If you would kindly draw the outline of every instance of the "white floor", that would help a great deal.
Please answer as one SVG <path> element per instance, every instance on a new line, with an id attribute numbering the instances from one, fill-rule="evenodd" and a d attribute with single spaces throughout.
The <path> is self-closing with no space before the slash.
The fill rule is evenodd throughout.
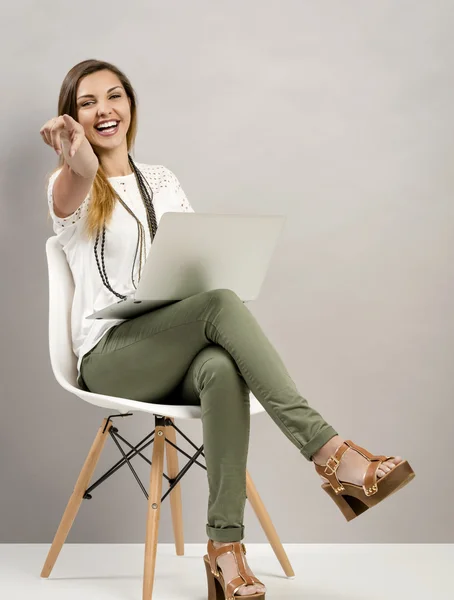
<path id="1" fill-rule="evenodd" d="M 249 564 L 257 577 L 267 586 L 266 600 L 395 600 L 404 598 L 410 600 L 453 600 L 452 570 L 454 565 L 454 544 L 377 544 L 373 545 L 357 544 L 283 544 L 297 576 L 293 579 L 287 579 L 269 544 L 248 543 L 247 547 Z M 42 544 L 1 544 L 0 549 L 0 598 L 7 600 L 22 600 L 27 597 L 36 600 L 141 600 L 144 545 L 138 544 L 65 544 L 50 577 L 41 580 L 40 573 L 50 545 Z M 206 576 L 202 558 L 206 551 L 206 544 L 185 544 L 185 556 L 177 557 L 172 544 L 159 544 L 153 600 L 207 600 Z"/>

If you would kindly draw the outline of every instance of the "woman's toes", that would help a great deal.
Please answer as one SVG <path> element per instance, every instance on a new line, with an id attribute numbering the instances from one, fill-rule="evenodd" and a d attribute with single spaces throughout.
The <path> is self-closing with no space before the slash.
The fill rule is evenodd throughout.
<path id="1" fill-rule="evenodd" d="M 254 585 L 247 585 L 249 586 L 244 586 L 238 590 L 237 594 L 244 595 L 254 595 L 252 594 L 256 593 L 256 586 Z"/>
<path id="2" fill-rule="evenodd" d="M 377 475 L 378 477 L 382 477 L 388 473 L 390 469 L 383 464 L 377 470 Z"/>
<path id="3" fill-rule="evenodd" d="M 255 592 L 253 593 L 260 594 L 261 594 L 265 592 L 265 590 L 262 586 L 255 584 Z"/>
<path id="4" fill-rule="evenodd" d="M 400 457 L 394 457 L 394 459 L 391 459 L 382 463 L 377 471 L 377 473 L 378 477 L 382 477 L 388 473 L 392 470 L 401 462 L 402 462 L 402 458 Z"/>
<path id="5" fill-rule="evenodd" d="M 390 460 L 385 462 L 384 464 L 391 470 L 395 468 L 401 461 L 402 463 L 402 459 L 400 459 L 396 462 L 393 461 L 395 460 Z"/>

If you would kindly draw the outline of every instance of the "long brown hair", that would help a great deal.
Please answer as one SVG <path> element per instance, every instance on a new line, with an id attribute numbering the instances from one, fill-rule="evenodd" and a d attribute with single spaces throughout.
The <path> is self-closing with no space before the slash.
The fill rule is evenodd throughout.
<path id="1" fill-rule="evenodd" d="M 61 86 L 58 103 L 58 116 L 69 114 L 74 120 L 78 121 L 76 96 L 78 83 L 85 76 L 101 70 L 108 70 L 114 73 L 119 79 L 124 88 L 126 93 L 130 100 L 131 121 L 126 136 L 128 152 L 133 148 L 137 132 L 137 101 L 135 92 L 127 76 L 115 66 L 110 63 L 93 59 L 88 59 L 77 64 L 67 73 Z M 113 189 L 108 181 L 100 162 L 98 169 L 91 191 L 91 199 L 88 210 L 86 232 L 90 238 L 100 230 L 104 224 L 108 223 L 112 215 L 117 200 Z M 60 155 L 58 167 L 53 170 L 49 177 L 48 182 L 53 173 L 64 166 L 64 156 Z M 93 151 L 97 154 L 94 147 Z"/>

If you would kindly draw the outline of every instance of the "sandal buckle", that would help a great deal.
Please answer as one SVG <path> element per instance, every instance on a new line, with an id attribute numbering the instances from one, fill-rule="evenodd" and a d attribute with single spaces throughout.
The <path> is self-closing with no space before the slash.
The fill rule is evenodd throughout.
<path id="1" fill-rule="evenodd" d="M 327 461 L 325 466 L 324 473 L 328 475 L 333 475 L 336 471 L 340 462 L 340 461 L 333 456 L 331 456 Z M 334 466 L 330 466 L 330 461 L 334 462 Z M 329 470 L 330 472 L 327 471 Z"/>

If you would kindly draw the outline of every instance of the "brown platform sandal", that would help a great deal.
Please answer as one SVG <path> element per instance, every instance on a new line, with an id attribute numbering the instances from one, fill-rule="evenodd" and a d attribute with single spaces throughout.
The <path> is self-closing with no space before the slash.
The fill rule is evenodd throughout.
<path id="1" fill-rule="evenodd" d="M 234 595 L 243 585 L 264 584 L 255 577 L 247 574 L 246 569 L 241 550 L 246 554 L 246 548 L 242 542 L 233 542 L 228 545 L 215 548 L 211 540 L 208 540 L 207 549 L 208 554 L 203 557 L 207 575 L 208 589 L 208 600 L 235 600 L 242 599 L 265 600 L 265 593 L 261 592 L 247 595 Z M 218 566 L 216 559 L 221 555 L 228 552 L 232 552 L 237 564 L 239 575 L 230 581 L 226 583 L 223 576 L 222 571 Z"/>
<path id="2" fill-rule="evenodd" d="M 415 477 L 414 471 L 405 459 L 383 476 L 377 479 L 377 471 L 383 461 L 395 458 L 391 456 L 375 456 L 359 446 L 348 440 L 341 444 L 334 454 L 330 456 L 325 465 L 314 464 L 317 473 L 327 479 L 330 483 L 323 483 L 322 488 L 335 502 L 348 522 L 350 521 L 406 485 Z M 370 463 L 363 479 L 363 486 L 345 482 L 340 482 L 336 474 L 341 458 L 349 447 L 355 450 L 368 459 Z"/>

